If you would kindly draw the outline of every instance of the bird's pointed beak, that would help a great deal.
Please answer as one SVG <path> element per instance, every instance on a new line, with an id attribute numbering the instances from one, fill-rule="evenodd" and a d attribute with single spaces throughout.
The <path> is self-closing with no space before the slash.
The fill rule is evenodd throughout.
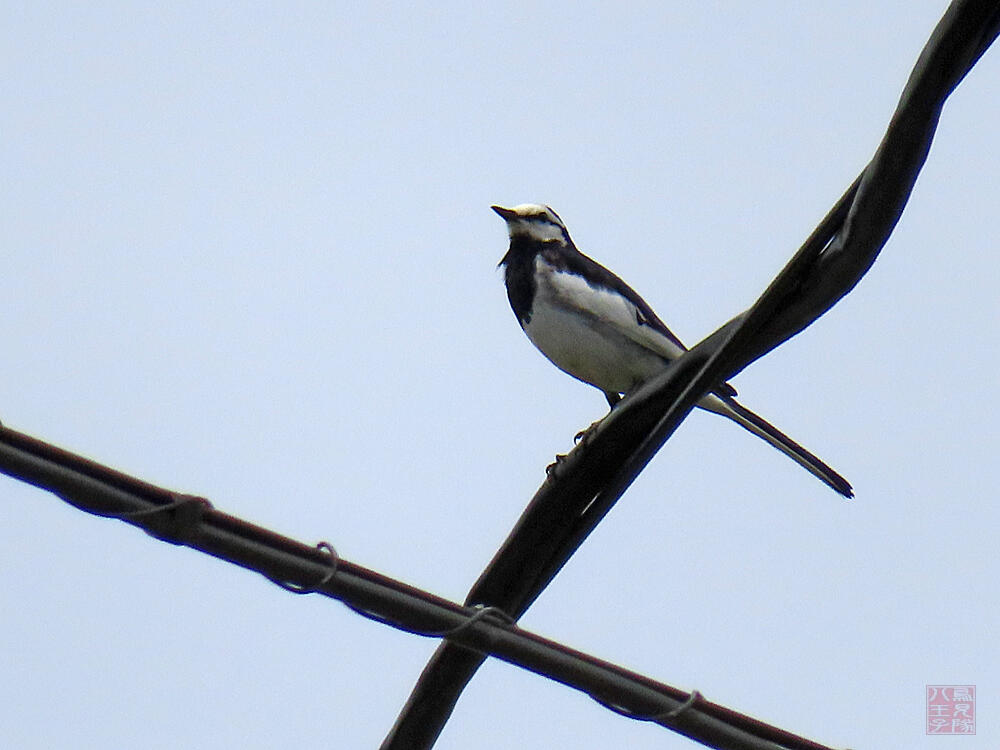
<path id="1" fill-rule="evenodd" d="M 517 217 L 517 213 L 513 210 L 499 205 L 492 205 L 491 208 L 502 218 L 506 221 L 509 221 Z"/>

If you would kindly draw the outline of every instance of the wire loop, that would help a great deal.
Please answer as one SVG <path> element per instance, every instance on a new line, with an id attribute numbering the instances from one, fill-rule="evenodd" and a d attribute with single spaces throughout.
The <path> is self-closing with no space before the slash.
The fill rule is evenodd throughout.
<path id="1" fill-rule="evenodd" d="M 294 594 L 301 595 L 316 593 L 332 580 L 337 573 L 340 562 L 340 556 L 330 542 L 322 541 L 315 545 L 317 549 L 326 553 L 330 559 L 329 568 L 323 577 L 313 585 L 300 585 L 265 576 L 270 581 L 284 590 Z"/>
<path id="2" fill-rule="evenodd" d="M 650 717 L 651 720 L 664 719 L 677 719 L 683 714 L 691 710 L 699 700 L 703 700 L 704 696 L 697 690 L 692 690 L 684 703 L 677 707 L 663 713 Z"/>
<path id="3" fill-rule="evenodd" d="M 196 538 L 198 530 L 205 512 L 213 508 L 211 502 L 202 497 L 171 492 L 172 501 L 141 510 L 113 512 L 88 510 L 93 513 L 105 517 L 137 522 L 146 533 L 160 540 L 179 545 L 187 544 Z"/>
<path id="4" fill-rule="evenodd" d="M 692 690 L 685 701 L 677 707 L 655 714 L 641 714 L 625 707 L 605 700 L 593 694 L 589 696 L 604 707 L 624 717 L 642 721 L 660 722 L 665 720 L 672 722 L 679 718 L 685 713 L 693 709 L 698 701 L 704 700 L 704 696 L 697 690 Z"/>
<path id="5" fill-rule="evenodd" d="M 468 629 L 476 623 L 488 617 L 498 620 L 503 624 L 510 625 L 514 624 L 514 619 L 507 613 L 498 607 L 494 606 L 486 606 L 478 604 L 473 606 L 477 611 L 462 623 L 454 628 L 437 634 L 439 637 L 446 638 L 456 635 Z"/>
<path id="6" fill-rule="evenodd" d="M 498 607 L 479 604 L 472 606 L 476 611 L 456 627 L 444 630 L 427 630 L 419 629 L 405 625 L 398 621 L 356 605 L 344 601 L 343 604 L 358 614 L 369 619 L 419 636 L 445 639 L 458 634 L 466 630 L 482 620 L 490 618 L 507 625 L 514 625 L 515 619 Z M 480 650 L 470 646 L 463 646 L 477 652 Z"/>

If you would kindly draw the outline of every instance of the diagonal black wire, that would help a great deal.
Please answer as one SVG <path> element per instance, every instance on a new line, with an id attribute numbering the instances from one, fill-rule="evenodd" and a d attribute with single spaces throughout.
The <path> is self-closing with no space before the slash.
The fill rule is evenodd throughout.
<path id="1" fill-rule="evenodd" d="M 994 0 L 954 0 L 937 25 L 913 69 L 885 135 L 873 159 L 753 307 L 712 334 L 653 381 L 625 400 L 593 435 L 556 466 L 470 592 L 465 602 L 496 606 L 519 618 L 614 504 L 697 401 L 715 383 L 727 379 L 810 324 L 850 291 L 874 262 L 898 220 L 925 159 L 945 100 L 997 36 L 1000 25 L 1000 5 Z M 483 660 L 442 644 L 428 663 L 381 748 L 385 750 L 431 748 L 464 688 Z"/>
<path id="2" fill-rule="evenodd" d="M 462 607 L 342 559 L 326 541 L 311 547 L 216 510 L 203 498 L 177 494 L 113 470 L 0 425 L 0 471 L 53 493 L 84 511 L 128 522 L 163 540 L 190 547 L 257 572 L 283 588 L 297 594 L 316 593 L 340 600 L 363 616 L 415 634 L 446 639 L 465 652 L 494 656 L 584 692 L 606 707 L 628 717 L 656 723 L 711 747 L 732 750 L 779 750 L 791 748 L 830 749 L 705 700 L 696 692 L 688 693 L 516 628 L 503 613 L 487 608 Z M 775 740 L 761 738 L 762 730 Z"/>

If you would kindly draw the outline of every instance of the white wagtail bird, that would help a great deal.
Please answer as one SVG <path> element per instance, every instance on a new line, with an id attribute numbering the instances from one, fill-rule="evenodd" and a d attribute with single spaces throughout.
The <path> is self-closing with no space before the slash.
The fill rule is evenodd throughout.
<path id="1" fill-rule="evenodd" d="M 611 408 L 626 394 L 661 371 L 687 349 L 657 316 L 647 303 L 622 279 L 577 249 L 562 221 L 550 207 L 537 204 L 524 204 L 509 208 L 495 205 L 491 208 L 506 221 L 511 245 L 499 264 L 504 268 L 506 289 L 513 312 L 530 341 L 560 370 L 603 391 Z M 727 417 L 781 451 L 845 497 L 853 497 L 852 487 L 842 476 L 782 432 L 735 400 L 736 391 L 727 383 L 721 383 L 697 403 L 698 407 Z"/>

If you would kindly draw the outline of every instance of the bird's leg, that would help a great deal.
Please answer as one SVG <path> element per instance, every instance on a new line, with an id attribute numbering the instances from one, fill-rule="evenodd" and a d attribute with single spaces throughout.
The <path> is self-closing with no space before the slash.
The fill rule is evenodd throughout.
<path id="1" fill-rule="evenodd" d="M 587 428 L 577 433 L 574 437 L 574 443 L 578 443 L 585 439 L 589 433 L 596 428 L 597 425 L 600 424 L 606 416 L 594 422 Z M 603 392 L 612 411 L 617 404 L 621 401 L 621 395 L 616 392 Z"/>

